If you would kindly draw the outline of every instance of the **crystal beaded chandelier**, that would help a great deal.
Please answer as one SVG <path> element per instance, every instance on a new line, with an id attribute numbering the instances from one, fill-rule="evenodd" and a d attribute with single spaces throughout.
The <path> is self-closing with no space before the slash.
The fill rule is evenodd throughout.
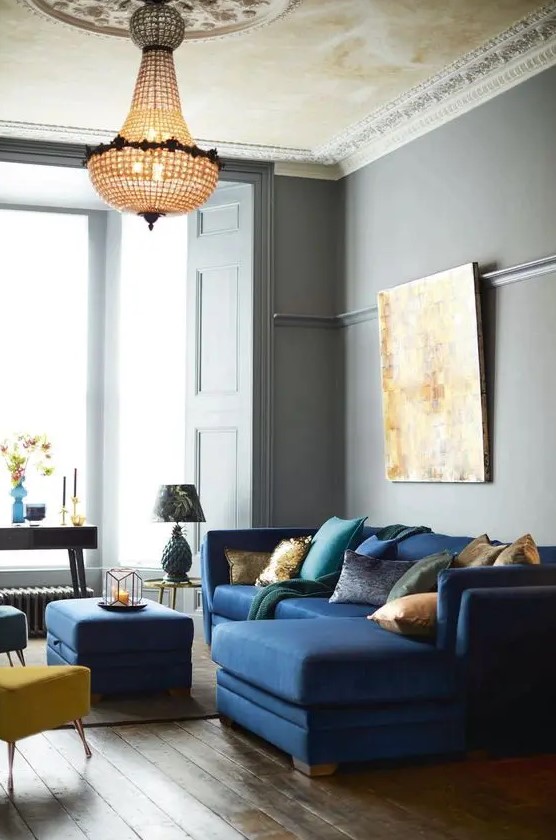
<path id="1" fill-rule="evenodd" d="M 99 196 L 109 205 L 121 211 L 136 213 L 144 217 L 151 229 L 160 216 L 185 214 L 203 205 L 216 187 L 221 166 L 216 150 L 202 150 L 194 142 L 182 115 L 173 57 L 173 52 L 184 40 L 185 24 L 178 11 L 167 4 L 170 0 L 144 0 L 145 4 L 134 12 L 130 21 L 130 36 L 135 45 L 141 48 L 143 53 L 130 110 L 121 131 L 111 142 L 87 150 L 87 165 L 91 181 Z"/>

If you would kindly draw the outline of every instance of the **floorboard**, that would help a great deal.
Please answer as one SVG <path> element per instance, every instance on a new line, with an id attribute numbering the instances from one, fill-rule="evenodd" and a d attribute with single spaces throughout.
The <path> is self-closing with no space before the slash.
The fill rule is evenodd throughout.
<path id="1" fill-rule="evenodd" d="M 87 762 L 79 738 L 70 730 L 57 730 L 20 741 L 15 761 L 15 793 L 9 798 L 6 789 L 7 765 L 6 749 L 0 749 L 0 840 L 133 840 L 380 840 L 405 840 L 409 837 L 427 840 L 553 840 L 556 835 L 556 756 L 513 759 L 442 762 L 395 766 L 359 766 L 341 769 L 335 776 L 311 780 L 293 771 L 289 757 L 244 730 L 223 728 L 217 721 L 202 721 L 93 728 L 86 730 L 94 756 Z"/>

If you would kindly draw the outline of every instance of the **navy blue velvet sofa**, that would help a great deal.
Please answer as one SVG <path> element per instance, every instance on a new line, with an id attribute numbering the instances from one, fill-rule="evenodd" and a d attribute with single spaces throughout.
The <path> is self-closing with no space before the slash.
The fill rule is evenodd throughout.
<path id="1" fill-rule="evenodd" d="M 375 610 L 370 605 L 330 604 L 327 598 L 287 599 L 278 605 L 275 621 L 246 621 L 256 587 L 230 584 L 224 547 L 270 552 L 282 538 L 315 533 L 313 529 L 283 528 L 208 532 L 201 549 L 205 636 L 217 665 L 217 706 L 222 718 L 242 725 L 292 755 L 295 767 L 310 775 L 332 772 L 339 763 L 465 753 L 469 749 L 485 748 L 506 751 L 556 748 L 548 735 L 556 702 L 556 682 L 553 653 L 556 648 L 556 546 L 539 547 L 542 565 L 459 569 L 449 569 L 439 576 L 437 637 L 431 642 L 392 634 L 365 618 Z M 443 549 L 458 553 L 472 538 L 430 533 L 413 536 L 398 544 L 398 559 L 415 560 Z M 361 542 L 379 529 L 365 528 Z"/>

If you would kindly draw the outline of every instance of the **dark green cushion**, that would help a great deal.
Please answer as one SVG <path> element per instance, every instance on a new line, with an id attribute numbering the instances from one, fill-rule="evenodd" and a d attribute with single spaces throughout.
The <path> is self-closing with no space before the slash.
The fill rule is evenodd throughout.
<path id="1" fill-rule="evenodd" d="M 454 553 L 447 551 L 443 551 L 425 557 L 418 561 L 395 583 L 388 596 L 387 602 L 409 595 L 434 591 L 436 587 L 439 573 L 450 566 Z"/>
<path id="2" fill-rule="evenodd" d="M 314 536 L 308 553 L 300 570 L 299 577 L 306 580 L 315 580 L 325 575 L 338 571 L 342 564 L 345 551 L 358 544 L 366 517 L 362 517 L 350 520 L 345 520 L 337 517 L 333 517 L 324 523 Z"/>

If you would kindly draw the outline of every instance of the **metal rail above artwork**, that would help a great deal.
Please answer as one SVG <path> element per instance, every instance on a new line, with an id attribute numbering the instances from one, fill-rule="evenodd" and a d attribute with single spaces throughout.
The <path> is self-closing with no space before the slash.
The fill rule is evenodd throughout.
<path id="1" fill-rule="evenodd" d="M 301 314 L 274 313 L 274 325 L 280 327 L 297 327 L 334 329 L 346 327 L 372 320 L 377 319 L 377 305 L 373 304 L 367 307 L 342 313 L 338 315 L 324 316 Z M 479 274 L 483 289 L 490 289 L 537 278 L 556 272 L 556 254 L 525 263 L 500 269 L 487 271 Z"/>

